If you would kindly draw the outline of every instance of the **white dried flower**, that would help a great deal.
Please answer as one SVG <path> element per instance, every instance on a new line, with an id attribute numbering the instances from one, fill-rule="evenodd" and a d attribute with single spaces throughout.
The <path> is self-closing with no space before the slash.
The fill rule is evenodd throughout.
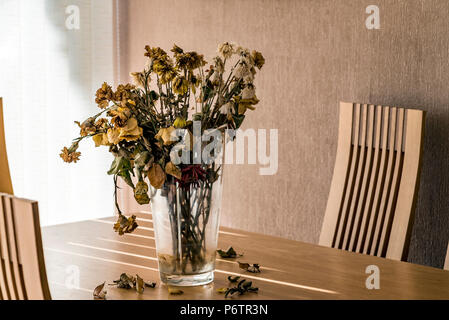
<path id="1" fill-rule="evenodd" d="M 253 85 L 247 85 L 242 91 L 242 99 L 246 100 L 247 99 L 249 100 L 255 97 L 256 92 L 255 91 L 255 86 Z"/>
<path id="2" fill-rule="evenodd" d="M 235 49 L 236 45 L 232 43 L 226 42 L 224 42 L 218 46 L 218 51 L 225 59 L 229 58 L 235 53 Z"/>

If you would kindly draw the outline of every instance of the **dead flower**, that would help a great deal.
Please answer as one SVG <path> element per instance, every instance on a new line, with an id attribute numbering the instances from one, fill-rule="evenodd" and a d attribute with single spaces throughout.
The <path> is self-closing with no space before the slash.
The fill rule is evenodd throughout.
<path id="1" fill-rule="evenodd" d="M 255 264 L 251 265 L 248 263 L 236 262 L 238 263 L 240 268 L 249 272 L 254 273 L 260 273 L 260 268 L 259 264 Z"/>
<path id="2" fill-rule="evenodd" d="M 118 235 L 122 235 L 126 233 L 131 233 L 139 226 L 136 222 L 136 216 L 134 215 L 128 218 L 124 215 L 120 214 L 117 221 L 114 225 L 114 230 L 120 234 Z"/>
<path id="3" fill-rule="evenodd" d="M 243 254 L 239 254 L 232 248 L 234 247 L 229 247 L 227 251 L 224 251 L 220 249 L 217 250 L 217 252 L 220 256 L 222 258 L 234 258 L 243 256 Z"/>

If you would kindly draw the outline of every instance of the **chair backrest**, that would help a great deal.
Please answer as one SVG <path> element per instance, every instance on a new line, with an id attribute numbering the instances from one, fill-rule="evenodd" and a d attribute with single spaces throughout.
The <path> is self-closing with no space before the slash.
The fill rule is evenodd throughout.
<path id="1" fill-rule="evenodd" d="M 0 263 L 0 300 L 36 300 L 51 299 L 46 273 L 41 236 L 39 219 L 38 202 L 18 198 L 11 195 L 0 193 L 0 252 L 1 256 Z"/>
<path id="2" fill-rule="evenodd" d="M 13 191 L 8 162 L 6 150 L 5 135 L 4 125 L 3 112 L 3 108 L 2 99 L 0 96 L 0 192 L 11 194 L 13 194 Z"/>
<path id="3" fill-rule="evenodd" d="M 336 159 L 331 187 L 319 243 L 325 246 L 398 260 L 406 260 L 414 217 L 414 207 L 418 193 L 425 111 L 399 108 L 350 103 L 340 103 L 339 135 Z"/>

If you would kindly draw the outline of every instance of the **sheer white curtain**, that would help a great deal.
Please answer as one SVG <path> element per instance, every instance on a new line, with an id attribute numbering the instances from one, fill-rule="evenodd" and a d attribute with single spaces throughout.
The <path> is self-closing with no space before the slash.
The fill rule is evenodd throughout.
<path id="1" fill-rule="evenodd" d="M 113 215 L 113 179 L 105 174 L 113 157 L 103 148 L 94 149 L 93 141 L 86 141 L 80 145 L 81 161 L 75 164 L 64 164 L 59 156 L 61 147 L 70 145 L 71 139 L 77 136 L 79 131 L 73 121 L 82 120 L 98 111 L 94 101 L 95 91 L 103 81 L 113 82 L 113 0 L 78 1 L 52 0 L 0 0 L 0 94 L 4 99 L 5 126 L 8 156 L 15 195 L 39 201 L 42 226 Z M 79 16 L 79 29 L 76 20 Z"/>

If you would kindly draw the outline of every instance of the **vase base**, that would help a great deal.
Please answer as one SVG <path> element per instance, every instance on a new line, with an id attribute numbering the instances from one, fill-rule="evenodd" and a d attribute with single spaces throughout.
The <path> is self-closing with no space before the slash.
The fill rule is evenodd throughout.
<path id="1" fill-rule="evenodd" d="M 162 282 L 168 285 L 175 286 L 196 286 L 205 285 L 211 283 L 214 279 L 214 271 L 213 271 L 192 275 L 178 275 L 168 274 L 161 272 L 160 277 Z"/>

